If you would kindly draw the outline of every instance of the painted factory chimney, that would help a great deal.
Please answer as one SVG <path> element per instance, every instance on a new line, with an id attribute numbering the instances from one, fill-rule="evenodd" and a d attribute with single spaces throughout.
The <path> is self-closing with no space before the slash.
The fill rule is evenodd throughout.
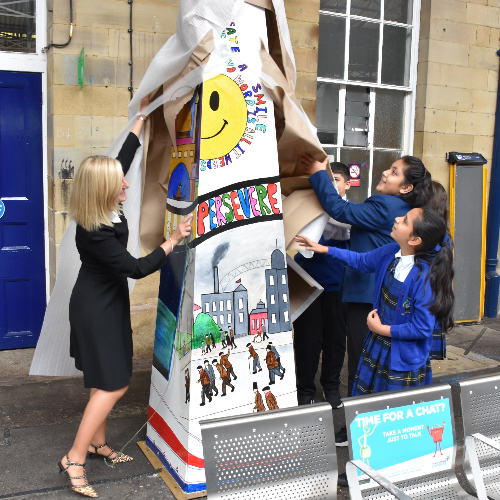
<path id="1" fill-rule="evenodd" d="M 218 271 L 218 267 L 213 267 L 214 273 L 214 293 L 219 293 L 219 288 Z"/>

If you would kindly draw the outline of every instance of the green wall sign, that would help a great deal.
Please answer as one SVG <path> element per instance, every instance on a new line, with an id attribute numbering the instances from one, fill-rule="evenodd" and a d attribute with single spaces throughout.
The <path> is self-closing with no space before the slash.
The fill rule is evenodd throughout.
<path id="1" fill-rule="evenodd" d="M 82 90 L 84 86 L 84 76 L 85 56 L 85 47 L 83 47 L 81 51 L 80 55 L 78 59 L 78 82 L 80 86 Z"/>

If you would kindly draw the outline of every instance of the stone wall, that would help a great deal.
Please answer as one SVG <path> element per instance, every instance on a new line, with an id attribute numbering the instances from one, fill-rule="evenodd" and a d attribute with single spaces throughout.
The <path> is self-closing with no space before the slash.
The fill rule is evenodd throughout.
<path id="1" fill-rule="evenodd" d="M 416 108 L 414 155 L 422 158 L 434 178 L 442 182 L 447 189 L 449 185 L 449 168 L 444 154 L 448 151 L 480 152 L 488 161 L 488 183 L 491 165 L 498 79 L 499 59 L 496 55 L 500 38 L 499 21 L 500 0 L 422 0 Z"/>

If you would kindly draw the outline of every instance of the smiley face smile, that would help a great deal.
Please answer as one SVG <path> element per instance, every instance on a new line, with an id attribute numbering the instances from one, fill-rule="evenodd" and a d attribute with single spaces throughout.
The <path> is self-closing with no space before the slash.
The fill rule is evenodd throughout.
<path id="1" fill-rule="evenodd" d="M 211 139 L 219 135 L 224 129 L 227 124 L 228 126 L 228 121 L 224 119 L 223 120 L 224 123 L 221 129 L 215 134 L 210 137 L 202 137 L 202 139 Z"/>

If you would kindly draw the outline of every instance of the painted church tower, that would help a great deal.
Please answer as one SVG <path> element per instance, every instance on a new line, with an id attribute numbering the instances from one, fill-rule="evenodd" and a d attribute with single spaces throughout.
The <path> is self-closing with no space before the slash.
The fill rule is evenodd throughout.
<path id="1" fill-rule="evenodd" d="M 268 328 L 270 334 L 289 331 L 292 330 L 290 308 L 288 293 L 287 273 L 284 254 L 276 248 L 271 255 L 271 269 L 266 269 L 266 289 L 268 320 Z"/>

